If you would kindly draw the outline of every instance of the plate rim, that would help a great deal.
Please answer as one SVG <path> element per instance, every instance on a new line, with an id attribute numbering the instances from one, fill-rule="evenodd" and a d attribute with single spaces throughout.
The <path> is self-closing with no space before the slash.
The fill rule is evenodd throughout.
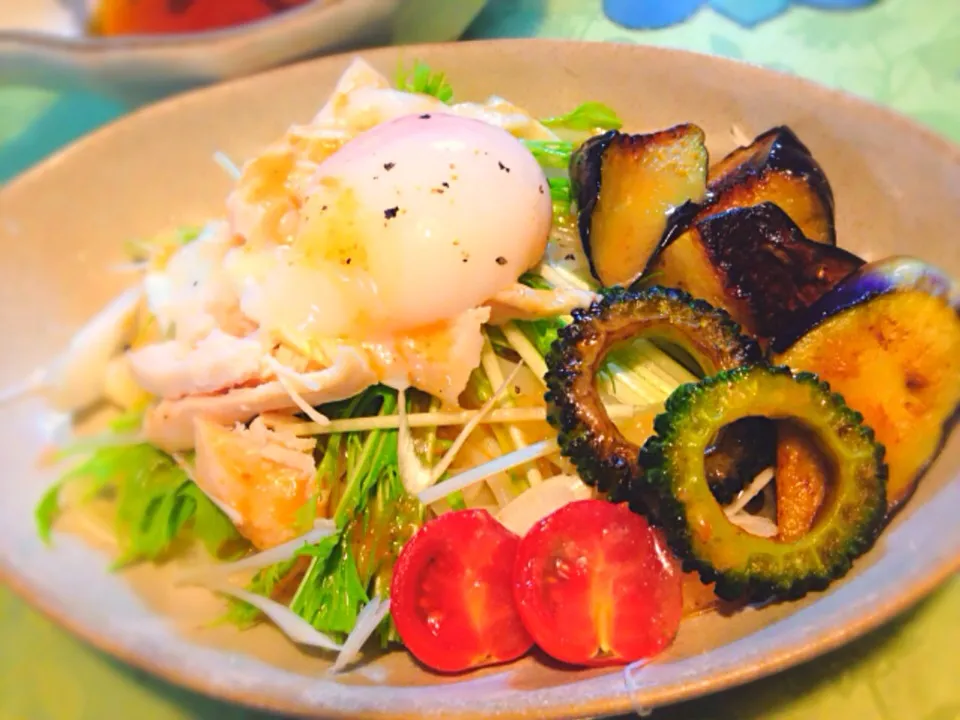
<path id="1" fill-rule="evenodd" d="M 887 120 L 939 147 L 946 157 L 945 162 L 960 165 L 960 145 L 928 127 L 884 105 L 798 76 L 745 62 L 692 51 L 636 44 L 540 38 L 500 38 L 371 48 L 350 51 L 292 63 L 213 85 L 193 89 L 136 109 L 71 142 L 5 182 L 0 189 L 0 207 L 6 199 L 27 189 L 52 167 L 109 139 L 118 128 L 169 112 L 175 112 L 182 106 L 202 102 L 207 95 L 228 94 L 295 67 L 342 61 L 355 56 L 413 56 L 423 50 L 457 52 L 458 46 L 514 46 L 535 44 L 554 47 L 558 53 L 577 54 L 577 48 L 608 45 L 666 58 L 696 58 L 700 61 L 728 66 L 734 72 L 776 77 L 834 103 L 841 103 L 884 115 Z M 0 557 L 0 581 L 44 616 L 94 648 L 151 675 L 204 696 L 252 708 L 299 717 L 370 718 L 390 720 L 410 717 L 409 713 L 388 710 L 362 713 L 313 702 L 298 702 L 237 688 L 215 687 L 169 663 L 155 661 L 122 642 L 60 612 L 55 601 L 48 598 Z M 839 627 L 826 627 L 811 641 L 785 646 L 748 665 L 718 672 L 697 682 L 692 692 L 676 683 L 646 692 L 655 707 L 718 692 L 774 674 L 830 652 L 882 625 L 913 606 L 956 573 L 960 573 L 960 554 L 947 557 L 896 595 L 889 596 L 855 621 Z M 517 717 L 560 718 L 574 716 L 598 716 L 626 712 L 638 709 L 627 691 L 562 704 L 542 705 L 532 711 L 519 711 Z M 444 711 L 444 717 L 468 719 L 500 716 L 504 713 L 478 710 Z"/>

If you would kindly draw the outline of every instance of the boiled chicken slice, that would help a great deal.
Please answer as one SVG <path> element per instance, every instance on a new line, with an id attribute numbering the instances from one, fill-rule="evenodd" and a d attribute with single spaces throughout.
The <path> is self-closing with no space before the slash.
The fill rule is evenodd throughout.
<path id="1" fill-rule="evenodd" d="M 490 323 L 501 324 L 511 320 L 530 320 L 569 314 L 576 308 L 585 308 L 599 298 L 597 294 L 589 291 L 576 289 L 535 289 L 519 283 L 498 293 L 486 303 L 491 309 Z"/>
<path id="2" fill-rule="evenodd" d="M 488 308 L 476 308 L 467 311 L 448 322 L 436 327 L 408 335 L 397 340 L 396 344 L 398 353 L 407 369 L 409 385 L 422 390 L 439 399 L 447 406 L 456 407 L 460 395 L 466 387 L 471 373 L 478 365 L 484 341 L 482 327 L 489 319 L 490 312 Z"/>
<path id="3" fill-rule="evenodd" d="M 241 425 L 229 427 L 204 419 L 197 419 L 194 424 L 196 443 L 195 480 L 203 490 L 233 510 L 239 519 L 237 529 L 259 549 L 268 548 L 290 540 L 303 531 L 298 526 L 298 514 L 307 502 L 315 502 L 317 488 L 312 450 L 314 442 L 268 429 L 258 420 L 248 428 Z"/>
<path id="4" fill-rule="evenodd" d="M 260 342 L 251 338 L 238 338 L 215 329 L 192 347 L 190 343 L 174 340 L 148 345 L 127 355 L 134 378 L 143 389 L 160 398 L 174 399 L 193 394 L 206 394 L 229 389 L 261 379 L 261 360 L 265 350 Z"/>
<path id="5" fill-rule="evenodd" d="M 186 450 L 194 447 L 194 426 L 198 419 L 228 425 L 247 422 L 261 413 L 298 407 L 294 397 L 287 389 L 291 381 L 270 380 L 257 386 L 236 388 L 220 394 L 208 395 L 193 395 L 174 400 L 164 400 L 146 412 L 143 427 L 143 434 L 147 440 L 170 452 Z M 319 371 L 300 374 L 296 390 L 302 401 L 312 406 L 345 399 L 355 395 L 377 382 L 377 378 L 362 355 L 354 349 L 344 347 L 338 351 L 331 366 Z"/>

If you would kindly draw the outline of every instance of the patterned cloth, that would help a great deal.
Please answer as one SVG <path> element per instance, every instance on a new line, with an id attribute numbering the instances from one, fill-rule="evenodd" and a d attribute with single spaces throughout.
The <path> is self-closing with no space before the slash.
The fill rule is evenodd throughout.
<path id="1" fill-rule="evenodd" d="M 873 4 L 875 0 L 604 0 L 603 7 L 605 14 L 613 21 L 631 29 L 646 29 L 663 28 L 686 20 L 701 8 L 708 7 L 745 27 L 751 27 L 778 16 L 796 4 L 828 9 L 851 9 Z"/>

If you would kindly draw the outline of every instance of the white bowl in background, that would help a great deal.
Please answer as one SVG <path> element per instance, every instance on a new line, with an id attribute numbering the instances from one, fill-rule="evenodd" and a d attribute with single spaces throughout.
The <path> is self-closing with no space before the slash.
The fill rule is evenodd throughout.
<path id="1" fill-rule="evenodd" d="M 0 5 L 0 83 L 37 85 L 54 89 L 85 88 L 113 96 L 129 104 L 138 104 L 184 89 L 244 75 L 314 55 L 385 44 L 437 42 L 458 39 L 485 4 L 487 0 L 313 0 L 307 4 L 247 25 L 190 34 L 99 37 L 84 32 L 84 19 L 94 0 L 1 0 Z"/>

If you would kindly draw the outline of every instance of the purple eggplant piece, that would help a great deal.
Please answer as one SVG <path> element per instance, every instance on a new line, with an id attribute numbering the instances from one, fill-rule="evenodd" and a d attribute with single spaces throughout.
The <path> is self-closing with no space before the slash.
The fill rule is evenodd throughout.
<path id="1" fill-rule="evenodd" d="M 848 405 L 862 415 L 886 450 L 888 515 L 904 505 L 949 434 L 960 406 L 960 286 L 939 268 L 911 257 L 895 257 L 865 265 L 795 317 L 786 331 L 773 341 L 771 362 L 814 373 L 844 397 Z"/>
<path id="2" fill-rule="evenodd" d="M 860 258 L 835 246 L 808 240 L 787 214 L 775 204 L 765 202 L 751 207 L 737 207 L 703 218 L 697 206 L 689 203 L 676 209 L 659 247 L 634 287 L 656 284 L 680 288 L 728 312 L 741 327 L 764 345 L 784 327 L 789 325 L 794 314 L 812 304 L 864 263 Z"/>
<path id="3" fill-rule="evenodd" d="M 640 275 L 660 240 L 674 208 L 689 200 L 702 200 L 706 191 L 706 177 L 709 160 L 702 129 L 692 124 L 683 124 L 653 133 L 632 135 L 613 131 L 587 140 L 572 156 L 570 166 L 572 191 L 577 203 L 579 232 L 592 274 L 605 286 L 628 284 Z"/>
<path id="4" fill-rule="evenodd" d="M 809 239 L 832 245 L 836 244 L 834 195 L 826 174 L 809 150 L 789 127 L 777 126 L 759 135 L 748 145 L 734 150 L 710 168 L 708 179 L 709 198 L 703 214 L 712 214 L 731 207 L 755 205 L 765 201 L 773 202 L 786 211 Z"/>
<path id="5" fill-rule="evenodd" d="M 770 347 L 772 353 L 782 353 L 807 333 L 834 315 L 879 295 L 899 290 L 914 289 L 942 298 L 960 314 L 960 285 L 942 269 L 918 259 L 905 256 L 895 256 L 864 265 L 839 283 L 819 300 L 795 315 L 790 326 L 772 340 Z"/>

